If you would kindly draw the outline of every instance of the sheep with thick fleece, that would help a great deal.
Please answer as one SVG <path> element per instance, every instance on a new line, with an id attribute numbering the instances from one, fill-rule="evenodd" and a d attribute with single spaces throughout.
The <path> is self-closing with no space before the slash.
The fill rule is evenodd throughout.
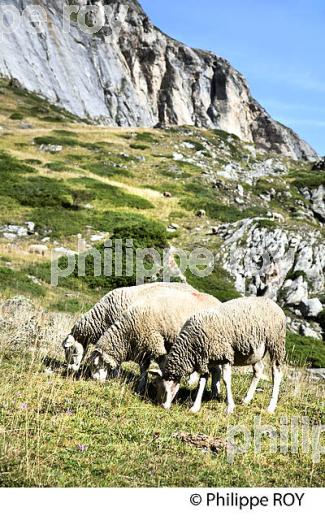
<path id="1" fill-rule="evenodd" d="M 188 320 L 168 355 L 162 373 L 161 387 L 167 396 L 163 405 L 167 410 L 178 392 L 180 378 L 196 370 L 201 376 L 198 395 L 192 410 L 196 412 L 200 409 L 202 396 L 209 371 L 214 365 L 222 365 L 227 394 L 228 413 L 232 412 L 235 406 L 231 388 L 231 366 L 253 365 L 253 380 L 243 403 L 248 403 L 253 399 L 257 385 L 263 373 L 263 359 L 266 353 L 270 354 L 272 364 L 273 386 L 272 398 L 268 410 L 271 414 L 276 409 L 282 375 L 281 368 L 285 358 L 286 317 L 284 313 L 276 303 L 266 298 L 258 297 L 244 297 L 227 302 L 216 308 L 208 311 L 196 314 Z"/>
<path id="2" fill-rule="evenodd" d="M 118 288 L 108 293 L 89 311 L 80 318 L 74 325 L 69 335 L 67 336 L 62 345 L 65 351 L 65 355 L 69 370 L 77 371 L 86 353 L 89 344 L 95 344 L 105 331 L 132 305 L 137 301 L 144 298 L 151 298 L 158 292 L 163 289 L 169 289 L 178 290 L 184 292 L 198 292 L 188 284 L 182 283 L 172 283 L 158 282 L 156 283 L 150 283 L 137 286 Z"/>
<path id="3" fill-rule="evenodd" d="M 219 306 L 221 302 L 212 296 L 194 291 L 181 291 L 168 288 L 163 288 L 153 294 L 149 301 L 145 300 L 134 305 L 116 322 L 104 333 L 97 343 L 95 351 L 90 355 L 90 371 L 94 379 L 106 379 L 107 373 L 118 369 L 124 361 L 134 361 L 140 365 L 141 373 L 139 391 L 146 385 L 147 372 L 151 362 L 155 361 L 161 367 L 167 354 L 177 337 L 187 319 L 196 312 Z"/>

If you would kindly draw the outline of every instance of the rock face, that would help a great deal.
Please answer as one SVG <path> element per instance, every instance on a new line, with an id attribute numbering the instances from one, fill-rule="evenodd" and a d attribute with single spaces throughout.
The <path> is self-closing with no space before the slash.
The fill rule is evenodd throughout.
<path id="1" fill-rule="evenodd" d="M 88 34 L 74 21 L 68 31 L 63 19 L 63 6 L 67 4 L 61 0 L 38 0 L 37 5 L 45 9 L 47 20 L 37 33 L 33 24 L 20 25 L 19 30 L 5 32 L 0 50 L 0 74 L 16 80 L 26 89 L 39 93 L 78 116 L 90 118 L 112 126 L 151 127 L 158 125 L 193 125 L 224 130 L 234 134 L 246 141 L 253 141 L 261 150 L 272 151 L 297 159 L 310 159 L 318 157 L 313 149 L 292 131 L 272 119 L 262 107 L 252 98 L 246 80 L 226 60 L 212 53 L 190 48 L 168 37 L 155 27 L 135 0 L 75 0 L 76 9 L 87 5 L 95 8 L 88 16 L 93 24 L 102 28 L 95 35 Z M 6 4 L 21 11 L 31 3 L 26 0 L 8 0 Z"/>
<path id="2" fill-rule="evenodd" d="M 258 218 L 240 220 L 233 224 L 225 224 L 219 227 L 218 234 L 223 240 L 220 256 L 222 264 L 235 278 L 236 289 L 244 295 L 254 294 L 264 295 L 294 307 L 299 305 L 302 300 L 308 301 L 309 294 L 321 294 L 324 290 L 325 247 L 319 231 L 307 230 L 301 233 L 296 230 L 290 232 L 279 227 L 268 229 Z"/>

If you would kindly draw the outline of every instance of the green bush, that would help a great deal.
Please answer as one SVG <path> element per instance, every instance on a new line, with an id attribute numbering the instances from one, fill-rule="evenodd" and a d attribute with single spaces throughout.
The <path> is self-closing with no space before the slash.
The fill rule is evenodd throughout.
<path id="1" fill-rule="evenodd" d="M 152 134 L 149 132 L 140 132 L 136 134 L 136 140 L 139 141 L 144 141 L 148 143 L 154 144 L 158 144 L 157 138 Z"/>
<path id="2" fill-rule="evenodd" d="M 67 165 L 65 163 L 61 162 L 57 161 L 59 162 L 54 162 L 48 163 L 44 166 L 48 169 L 55 172 L 61 172 L 66 170 L 67 169 Z"/>
<path id="3" fill-rule="evenodd" d="M 228 272 L 222 268 L 218 266 L 214 270 L 212 274 L 208 276 L 203 278 L 196 276 L 187 269 L 186 275 L 187 281 L 194 287 L 201 292 L 205 292 L 214 296 L 223 302 L 240 297 L 241 296 L 235 288 L 234 286 L 234 282 Z"/>
<path id="4" fill-rule="evenodd" d="M 119 168 L 113 165 L 108 161 L 100 161 L 96 162 L 90 163 L 82 167 L 97 175 L 107 177 L 111 177 L 116 175 L 120 176 L 129 177 L 133 177 L 133 174 L 128 170 L 123 168 Z"/>
<path id="5" fill-rule="evenodd" d="M 81 146 L 81 143 L 76 139 L 72 137 L 63 135 L 58 135 L 60 136 L 47 136 L 35 137 L 34 140 L 35 144 L 40 145 L 47 145 L 64 146 L 73 147 L 77 146 Z"/>
<path id="6" fill-rule="evenodd" d="M 132 274 L 126 274 L 126 239 L 133 239 L 132 259 L 135 266 L 136 250 L 140 249 L 153 248 L 162 255 L 163 249 L 168 247 L 167 234 L 164 226 L 156 222 L 145 219 L 140 223 L 124 223 L 116 225 L 111 239 L 112 249 L 112 258 L 113 274 L 109 276 L 104 273 L 104 254 L 105 248 L 104 244 L 98 245 L 95 249 L 101 253 L 101 276 L 94 276 L 94 260 L 92 254 L 86 253 L 83 256 L 85 263 L 85 276 L 81 277 L 78 276 L 78 266 L 76 261 L 76 267 L 72 275 L 60 281 L 60 285 L 71 288 L 86 287 L 87 289 L 98 290 L 102 289 L 106 292 L 118 287 L 131 286 L 136 284 L 136 271 L 134 268 Z M 119 275 L 114 273 L 115 257 L 115 247 L 117 244 L 122 246 L 122 271 Z M 62 257 L 59 261 L 59 267 L 65 270 L 68 261 L 66 257 Z M 146 269 L 152 268 L 152 260 L 148 258 L 144 263 Z"/>
<path id="7" fill-rule="evenodd" d="M 293 185 L 294 185 L 298 188 L 306 187 L 312 189 L 318 188 L 321 184 L 325 184 L 325 179 L 324 172 L 320 171 L 316 172 L 303 172 L 295 171 L 290 173 L 290 177 L 294 177 Z"/>
<path id="8" fill-rule="evenodd" d="M 15 112 L 11 114 L 9 119 L 14 120 L 23 120 L 24 118 L 23 114 L 19 112 Z"/>
<path id="9" fill-rule="evenodd" d="M 63 207 L 67 208 L 73 206 L 73 198 L 70 192 L 68 191 L 63 183 L 56 180 L 40 176 L 38 177 L 14 177 L 12 180 L 10 177 L 3 179 L 2 183 L 0 183 L 0 195 L 4 196 L 11 197 L 23 206 L 34 207 Z"/>
<path id="10" fill-rule="evenodd" d="M 142 144 L 138 143 L 140 144 L 132 144 L 131 143 L 130 148 L 138 150 L 144 150 L 149 149 L 149 146 L 145 145 L 146 144 Z"/>
<path id="11" fill-rule="evenodd" d="M 9 154 L 5 152 L 0 150 L 0 170 L 1 180 L 3 180 L 5 176 L 11 176 L 14 174 L 34 173 L 36 170 L 32 167 L 26 162 L 19 160 Z"/>
<path id="12" fill-rule="evenodd" d="M 277 229 L 278 228 L 278 224 L 275 221 L 266 219 L 263 219 L 256 222 L 256 228 L 259 229 L 265 229 L 269 231 L 273 231 Z"/>

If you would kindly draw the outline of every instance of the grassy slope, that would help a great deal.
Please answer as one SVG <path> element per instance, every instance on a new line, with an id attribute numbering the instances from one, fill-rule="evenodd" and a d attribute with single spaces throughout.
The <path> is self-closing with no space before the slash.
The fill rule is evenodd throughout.
<path id="1" fill-rule="evenodd" d="M 46 308 L 77 313 L 85 311 L 106 289 L 70 282 L 55 289 L 47 283 L 49 258 L 31 257 L 28 252 L 29 245 L 48 235 L 60 245 L 75 248 L 78 232 L 88 239 L 91 234 L 101 231 L 112 234 L 120 224 L 129 229 L 140 224 L 149 229 L 153 220 L 164 227 L 175 221 L 180 227 L 175 239 L 168 237 L 173 245 L 190 249 L 198 245 L 208 245 L 213 251 L 219 247 L 219 238 L 207 235 L 211 225 L 235 220 L 251 214 L 265 216 L 268 206 L 257 195 L 271 186 L 285 190 L 283 179 L 261 180 L 254 189 L 248 187 L 251 209 L 242 209 L 234 204 L 227 188 L 235 187 L 228 181 L 216 192 L 207 188 L 203 174 L 205 169 L 172 159 L 176 144 L 182 153 L 191 156 L 202 147 L 202 139 L 206 139 L 218 153 L 214 162 L 207 151 L 205 161 L 216 170 L 229 160 L 244 160 L 245 150 L 236 140 L 229 146 L 225 133 L 199 130 L 188 136 L 188 129 L 166 131 L 109 129 L 90 126 L 49 105 L 2 82 L 0 86 L 0 182 L 1 224 L 35 221 L 40 236 L 19 240 L 19 248 L 13 248 L 0 238 L 0 296 L 4 298 L 24 293 Z M 240 406 L 231 420 L 224 416 L 224 404 L 207 403 L 199 417 L 191 417 L 184 406 L 175 406 L 170 415 L 134 395 L 131 386 L 118 381 L 102 386 L 86 381 L 68 381 L 59 373 L 48 379 L 41 361 L 6 353 L 2 344 L 0 399 L 1 485 L 212 485 L 321 485 L 321 465 L 313 465 L 309 455 L 270 455 L 266 448 L 260 456 L 249 453 L 239 458 L 234 466 L 227 465 L 224 451 L 214 456 L 183 444 L 172 435 L 178 431 L 209 434 L 224 440 L 228 423 L 252 425 L 253 418 L 268 401 L 271 385 L 263 383 L 265 390 L 248 410 Z M 301 384 L 296 390 L 288 379 L 285 384 L 278 414 L 271 418 L 263 414 L 264 421 L 278 426 L 280 415 L 308 415 L 318 422 L 321 414 L 320 386 Z M 225 300 L 236 296 L 231 278 L 220 268 L 207 280 L 188 277 L 192 284 Z M 293 200 L 289 205 L 280 199 L 272 202 L 272 209 L 283 214 L 286 226 L 295 226 L 294 200 L 300 198 L 297 187 L 303 175 L 309 174 L 302 171 L 291 173 L 286 181 L 290 183 Z M 309 340 L 290 336 L 289 351 L 303 363 L 308 356 Z M 235 377 L 234 390 L 237 400 L 243 395 L 248 382 L 247 376 Z M 40 144 L 62 145 L 64 150 L 56 155 L 40 151 Z M 207 217 L 199 220 L 194 213 L 201 208 L 207 210 Z M 30 129 L 20 128 L 22 119 L 32 124 Z M 183 142 L 194 144 L 194 150 L 182 149 Z M 87 444 L 88 450 L 81 453 L 77 444 Z M 35 274 L 42 282 L 38 286 L 30 277 Z M 163 191 L 171 191 L 172 198 L 163 198 Z M 324 348 L 319 341 L 312 351 Z M 21 408 L 22 403 L 28 403 L 27 411 Z"/>
<path id="2" fill-rule="evenodd" d="M 234 464 L 228 463 L 225 448 L 216 454 L 203 451 L 179 440 L 175 435 L 180 432 L 207 434 L 222 442 L 226 440 L 228 427 L 234 425 L 245 426 L 253 437 L 254 417 L 261 415 L 262 425 L 274 425 L 279 433 L 281 417 L 309 417 L 314 425 L 324 422 L 322 404 L 322 386 L 285 378 L 277 414 L 270 416 L 261 410 L 267 406 L 271 390 L 270 382 L 262 382 L 263 392 L 258 393 L 255 401 L 248 407 L 239 404 L 233 416 L 225 416 L 225 402 L 205 402 L 201 412 L 196 416 L 189 414 L 190 392 L 184 388 L 180 400 L 169 413 L 156 406 L 148 399 L 141 399 L 135 394 L 132 382 L 117 380 L 103 385 L 85 380 L 75 381 L 63 378 L 60 374 L 46 375 L 41 360 L 27 358 L 18 358 L 12 354 L 2 358 L 0 370 L 1 383 L 0 392 L 2 407 L 0 417 L 0 485 L 5 486 L 229 486 L 321 486 L 323 482 L 324 462 L 313 464 L 311 447 L 306 455 L 299 445 L 298 453 L 291 453 L 292 439 L 290 435 L 289 454 L 270 452 L 269 439 L 264 438 L 261 453 L 254 453 L 253 446 L 243 455 L 237 455 Z M 234 379 L 234 394 L 238 403 L 244 395 L 249 383 L 248 375 L 236 375 Z M 308 443 L 311 443 L 311 429 L 308 435 Z M 299 429 L 299 444 L 302 438 Z M 236 440 L 241 443 L 241 436 Z"/>

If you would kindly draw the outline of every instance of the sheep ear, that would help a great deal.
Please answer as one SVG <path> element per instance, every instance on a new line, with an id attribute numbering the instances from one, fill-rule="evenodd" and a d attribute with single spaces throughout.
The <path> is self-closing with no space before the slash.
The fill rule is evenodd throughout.
<path id="1" fill-rule="evenodd" d="M 153 367 L 148 370 L 148 372 L 149 374 L 162 377 L 162 372 L 160 368 L 158 367 Z"/>

